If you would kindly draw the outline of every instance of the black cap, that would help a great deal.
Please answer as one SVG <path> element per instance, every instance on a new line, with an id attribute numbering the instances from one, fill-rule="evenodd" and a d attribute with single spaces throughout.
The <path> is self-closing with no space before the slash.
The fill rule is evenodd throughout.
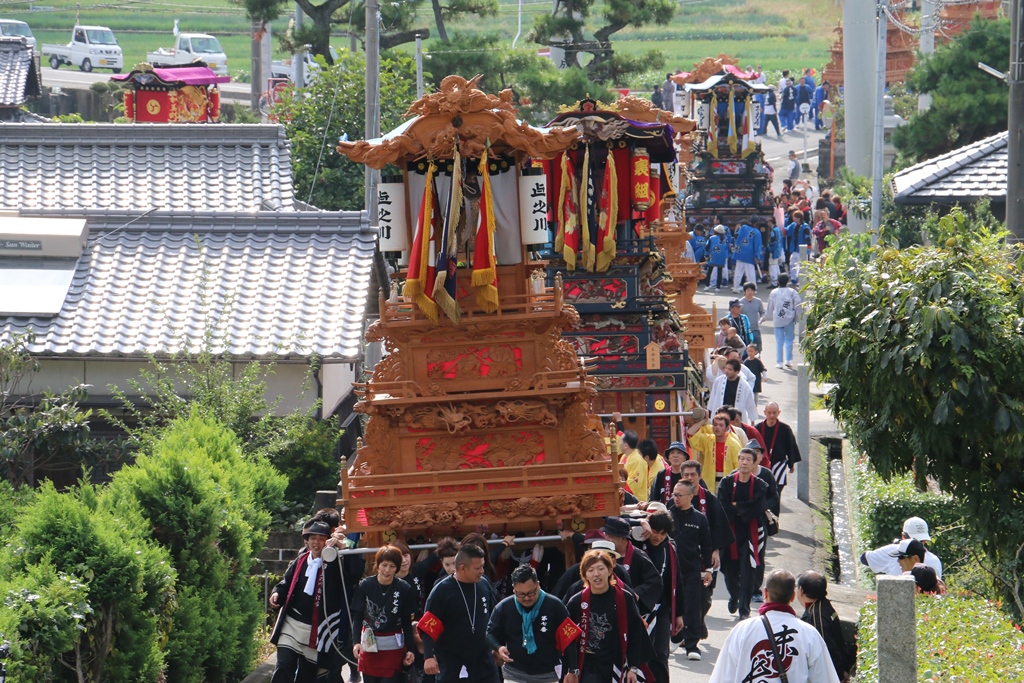
<path id="1" fill-rule="evenodd" d="M 302 538 L 305 540 L 311 535 L 331 536 L 331 528 L 324 522 L 317 521 L 312 523 L 307 527 L 303 529 Z"/>
<path id="2" fill-rule="evenodd" d="M 933 593 L 938 591 L 938 577 L 933 567 L 917 562 L 910 572 L 918 586 L 922 592 Z"/>
<path id="3" fill-rule="evenodd" d="M 926 552 L 924 545 L 919 541 L 915 539 L 906 539 L 900 542 L 896 555 L 898 559 L 904 559 L 915 556 L 923 560 Z"/>
<path id="4" fill-rule="evenodd" d="M 629 536 L 631 529 L 629 522 L 619 517 L 607 517 L 604 526 L 600 530 L 608 537 L 616 537 L 625 538 Z"/>

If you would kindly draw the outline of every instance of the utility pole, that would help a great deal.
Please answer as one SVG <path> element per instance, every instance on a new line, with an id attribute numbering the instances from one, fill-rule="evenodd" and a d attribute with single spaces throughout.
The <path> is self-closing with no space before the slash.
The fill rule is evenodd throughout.
<path id="1" fill-rule="evenodd" d="M 1024 162 L 1024 0 L 1011 0 L 1011 48 L 1008 78 L 1009 87 L 1007 191 L 1006 202 L 1006 226 L 1019 242 L 1024 239 L 1024 178 L 1021 167 Z"/>
<path id="2" fill-rule="evenodd" d="M 293 83 L 296 90 L 302 90 L 305 86 L 305 64 L 306 50 L 302 49 L 293 56 Z M 295 6 L 294 25 L 294 32 L 297 36 L 301 29 L 303 21 L 303 13 L 301 8 L 297 2 Z"/>
<path id="3" fill-rule="evenodd" d="M 937 21 L 937 5 L 936 0 L 923 0 L 922 4 L 921 17 L 920 50 L 922 54 L 929 55 L 933 54 L 935 49 L 935 33 Z M 920 93 L 918 99 L 918 109 L 921 113 L 931 107 L 932 98 L 930 94 Z"/>
<path id="4" fill-rule="evenodd" d="M 253 21 L 251 27 L 251 88 L 250 103 L 251 109 L 255 112 L 259 111 L 260 98 L 262 93 L 261 83 L 263 79 L 262 70 L 262 42 L 259 36 L 261 35 L 261 21 Z"/>
<path id="5" fill-rule="evenodd" d="M 874 4 L 868 0 L 846 0 L 843 5 L 844 83 L 843 105 L 845 109 L 846 165 L 860 176 L 868 176 L 872 173 L 871 144 L 871 123 L 874 110 L 873 101 L 875 90 L 873 83 L 874 69 L 876 14 Z M 867 231 L 866 222 L 851 211 L 848 218 L 850 233 L 862 233 Z"/>
<path id="6" fill-rule="evenodd" d="M 367 0 L 365 7 L 365 56 L 366 60 L 365 89 L 365 139 L 370 140 L 380 136 L 379 104 L 380 97 L 379 88 L 379 0 Z M 366 165 L 365 174 L 365 205 L 371 225 L 376 225 L 376 172 Z"/>
<path id="7" fill-rule="evenodd" d="M 417 98 L 422 98 L 424 94 L 423 60 L 423 54 L 422 35 L 417 32 L 415 40 L 416 42 L 416 72 L 417 94 Z"/>
<path id="8" fill-rule="evenodd" d="M 881 221 L 882 190 L 884 170 L 884 101 L 886 70 L 887 29 L 888 21 L 886 10 L 888 6 L 888 0 L 880 0 L 878 7 L 878 32 L 874 123 L 871 214 L 871 243 L 876 244 Z"/>

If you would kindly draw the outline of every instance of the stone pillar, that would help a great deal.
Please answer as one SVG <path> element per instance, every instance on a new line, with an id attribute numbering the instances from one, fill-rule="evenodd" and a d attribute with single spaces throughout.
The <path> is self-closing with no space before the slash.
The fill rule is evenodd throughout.
<path id="1" fill-rule="evenodd" d="M 875 93 L 874 80 L 876 69 L 876 3 L 863 0 L 843 2 L 844 93 L 846 148 L 846 164 L 859 175 L 871 177 L 872 172 L 872 150 L 871 137 L 875 106 Z M 850 211 L 848 219 L 850 233 L 867 233 L 867 222 Z"/>
<path id="2" fill-rule="evenodd" d="M 878 575 L 877 580 L 877 630 L 879 683 L 917 683 L 916 625 L 916 582 L 911 575 L 890 576 Z"/>
<path id="3" fill-rule="evenodd" d="M 796 464 L 797 486 L 797 498 L 804 503 L 809 503 L 810 443 L 809 417 L 810 411 L 810 387 L 809 366 L 805 363 L 800 363 L 797 367 L 798 375 L 797 398 L 797 432 L 796 437 L 802 460 Z"/>

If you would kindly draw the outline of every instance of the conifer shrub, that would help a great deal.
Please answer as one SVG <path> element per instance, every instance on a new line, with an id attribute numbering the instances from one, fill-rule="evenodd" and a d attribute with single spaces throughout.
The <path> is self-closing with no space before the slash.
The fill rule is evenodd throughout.
<path id="1" fill-rule="evenodd" d="M 104 502 L 114 510 L 134 510 L 156 542 L 168 551 L 177 574 L 177 603 L 167 645 L 167 679 L 179 683 L 237 680 L 246 674 L 254 658 L 254 633 L 262 622 L 265 607 L 248 575 L 265 540 L 273 509 L 279 505 L 287 482 L 262 456 L 245 456 L 235 433 L 209 417 L 195 414 L 172 421 L 147 447 L 134 464 L 115 474 Z"/>

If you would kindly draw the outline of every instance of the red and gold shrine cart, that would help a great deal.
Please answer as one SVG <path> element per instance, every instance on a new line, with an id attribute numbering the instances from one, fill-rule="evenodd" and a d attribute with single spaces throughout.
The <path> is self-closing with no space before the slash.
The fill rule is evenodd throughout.
<path id="1" fill-rule="evenodd" d="M 113 80 L 126 82 L 132 89 L 124 92 L 125 116 L 130 122 L 151 123 L 189 123 L 218 122 L 220 113 L 220 97 L 217 84 L 229 82 L 231 77 L 216 75 L 209 67 L 199 64 L 176 67 L 154 67 L 147 63 L 137 64 L 131 73 L 111 76 Z"/>
<path id="2" fill-rule="evenodd" d="M 412 536 L 460 535 L 484 526 L 497 533 L 554 533 L 561 523 L 578 530 L 600 525 L 602 516 L 619 513 L 620 481 L 589 408 L 597 390 L 587 368 L 561 332 L 577 323 L 578 313 L 564 301 L 560 287 L 548 288 L 536 274 L 544 265 L 530 261 L 529 246 L 549 242 L 544 177 L 532 169 L 532 161 L 553 158 L 574 143 L 576 131 L 558 128 L 541 131 L 518 121 L 508 90 L 496 96 L 479 91 L 474 80 L 449 75 L 442 83 L 440 92 L 423 97 L 409 109 L 414 118 L 377 140 L 340 143 L 339 152 L 372 168 L 397 167 L 399 173 L 378 186 L 380 250 L 393 256 L 402 285 L 380 302 L 380 319 L 370 326 L 366 339 L 383 344 L 385 354 L 366 383 L 356 386 L 361 400 L 354 409 L 369 416 L 364 441 L 347 471 L 343 466 L 340 495 L 349 531 L 366 531 L 369 548 L 397 533 Z"/>
<path id="3" fill-rule="evenodd" d="M 672 441 L 683 440 L 680 413 L 688 407 L 695 377 L 683 337 L 685 326 L 664 286 L 672 279 L 666 272 L 664 259 L 651 234 L 651 227 L 662 219 L 661 196 L 674 196 L 677 154 L 667 112 L 662 118 L 645 109 L 644 120 L 628 116 L 620 106 L 630 107 L 630 101 L 607 105 L 588 98 L 563 109 L 549 126 L 572 126 L 579 137 L 571 148 L 546 165 L 554 218 L 558 228 L 548 272 L 551 283 L 561 276 L 564 295 L 580 312 L 580 323 L 566 334 L 572 337 L 580 357 L 592 357 L 599 394 L 594 407 L 604 417 L 621 412 L 625 427 L 655 441 L 663 452 Z"/>

